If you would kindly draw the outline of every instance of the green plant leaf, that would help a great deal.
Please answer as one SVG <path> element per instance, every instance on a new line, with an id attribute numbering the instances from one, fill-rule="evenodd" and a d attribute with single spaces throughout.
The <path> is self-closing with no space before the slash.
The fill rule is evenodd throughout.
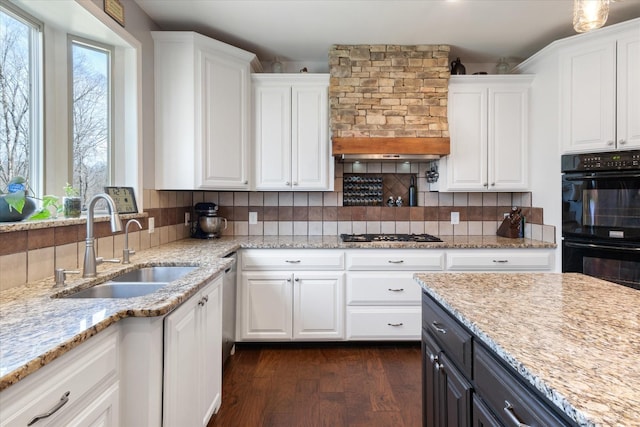
<path id="1" fill-rule="evenodd" d="M 43 207 L 43 208 L 38 211 L 29 217 L 29 220 L 41 220 L 50 218 L 51 214 L 49 210 Z"/>
<path id="2" fill-rule="evenodd" d="M 5 194 L 4 198 L 5 202 L 9 205 L 10 209 L 16 210 L 18 213 L 22 213 L 25 203 L 26 196 L 24 191 L 17 191 L 17 192 Z"/>
<path id="3" fill-rule="evenodd" d="M 54 206 L 57 210 L 60 206 L 58 202 L 60 198 L 58 196 L 52 195 L 44 195 L 42 199 L 42 208 L 46 208 L 50 206 Z"/>

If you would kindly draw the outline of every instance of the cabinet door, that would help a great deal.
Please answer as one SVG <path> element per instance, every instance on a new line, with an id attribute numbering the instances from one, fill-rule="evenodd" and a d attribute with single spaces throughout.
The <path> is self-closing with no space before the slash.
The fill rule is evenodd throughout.
<path id="1" fill-rule="evenodd" d="M 451 154 L 440 162 L 446 165 L 446 174 L 447 186 L 449 190 L 485 190 L 487 186 L 487 120 L 488 116 L 487 107 L 487 91 L 485 87 L 471 86 L 464 86 L 458 87 L 450 86 L 449 93 L 448 117 L 451 143 Z"/>
<path id="2" fill-rule="evenodd" d="M 240 314 L 238 336 L 244 340 L 290 340 L 292 336 L 292 274 L 285 272 L 258 272 L 254 273 L 242 273 L 239 291 L 239 305 L 238 309 Z"/>
<path id="3" fill-rule="evenodd" d="M 477 395 L 478 394 L 474 394 L 472 400 L 472 427 L 500 427 L 502 426 L 496 419 L 491 412 Z"/>
<path id="4" fill-rule="evenodd" d="M 198 376 L 199 372 L 198 365 L 199 359 L 198 354 L 199 346 L 197 333 L 196 298 L 191 298 L 171 314 L 165 318 L 165 345 L 163 409 L 163 425 L 168 427 L 189 425 L 196 426 L 200 423 L 199 399 L 193 395 L 194 390 L 199 390 Z"/>
<path id="5" fill-rule="evenodd" d="M 289 189 L 291 185 L 291 90 L 290 84 L 272 84 L 254 79 L 254 131 L 256 155 L 256 190 L 268 190 Z"/>
<path id="6" fill-rule="evenodd" d="M 326 84 L 293 84 L 292 89 L 292 126 L 291 130 L 292 146 L 292 185 L 295 190 L 325 190 L 330 188 L 328 180 L 333 180 L 333 175 L 329 175 L 330 170 L 329 163 L 334 161 L 331 157 L 328 133 L 328 80 Z"/>
<path id="7" fill-rule="evenodd" d="M 221 402 L 222 372 L 222 277 L 205 288 L 199 301 L 199 327 L 198 333 L 201 342 L 200 361 L 201 370 L 199 376 L 201 388 L 202 404 L 200 412 L 200 426 L 207 426 L 210 419 L 220 406 Z"/>
<path id="8" fill-rule="evenodd" d="M 198 188 L 227 189 L 249 189 L 249 100 L 250 66 L 244 62 L 204 50 L 199 52 L 199 67 L 195 67 L 201 74 L 201 79 L 196 79 L 196 104 L 200 110 L 196 112 L 196 140 L 201 142 L 196 145 L 196 176 Z"/>
<path id="9" fill-rule="evenodd" d="M 120 425 L 119 414 L 119 384 L 115 383 L 111 387 L 98 397 L 92 401 L 79 413 L 70 420 L 67 420 L 60 424 L 66 427 L 116 427 Z"/>
<path id="10" fill-rule="evenodd" d="M 454 426 L 463 427 L 470 425 L 471 417 L 471 396 L 472 386 L 445 355 L 441 354 L 440 359 L 439 371 L 441 387 L 445 389 L 441 406 L 443 413 L 444 421 L 441 417 L 440 425 L 448 427 Z"/>
<path id="11" fill-rule="evenodd" d="M 565 152 L 581 152 L 596 151 L 609 148 L 613 150 L 615 142 L 615 124 L 616 94 L 615 84 L 616 72 L 616 44 L 614 40 L 586 44 L 561 52 L 561 132 L 562 144 Z"/>
<path id="12" fill-rule="evenodd" d="M 617 127 L 617 147 L 621 149 L 632 148 L 640 148 L 640 77 L 640 38 L 637 34 L 632 36 L 618 40 L 617 47 Z"/>
<path id="13" fill-rule="evenodd" d="M 526 190 L 528 185 L 528 131 L 527 127 L 528 117 L 528 87 L 514 86 L 507 86 L 503 87 L 490 87 L 488 95 L 488 163 L 487 167 L 488 175 L 488 189 L 502 191 Z"/>
<path id="14" fill-rule="evenodd" d="M 423 358 L 422 369 L 423 423 L 423 427 L 433 427 L 437 425 L 438 415 L 439 401 L 438 374 L 435 366 L 440 350 L 431 337 L 423 330 L 422 333 L 422 360 Z"/>
<path id="15" fill-rule="evenodd" d="M 293 338 L 297 340 L 340 339 L 344 338 L 344 273 L 308 273 L 303 272 L 294 274 L 294 289 Z"/>

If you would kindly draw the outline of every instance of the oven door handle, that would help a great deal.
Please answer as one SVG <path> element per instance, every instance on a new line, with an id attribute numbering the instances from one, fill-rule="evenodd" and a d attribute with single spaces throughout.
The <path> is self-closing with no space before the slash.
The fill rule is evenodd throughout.
<path id="1" fill-rule="evenodd" d="M 599 244 L 589 243 L 583 243 L 569 242 L 565 241 L 565 246 L 575 248 L 599 249 L 613 250 L 620 251 L 640 251 L 640 247 L 636 248 L 631 248 L 627 247 L 623 248 L 612 246 Z"/>
<path id="2" fill-rule="evenodd" d="M 635 173 L 631 173 L 623 174 L 619 173 L 609 174 L 601 173 L 599 174 L 567 175 L 565 173 L 565 180 L 568 181 L 594 180 L 609 179 L 635 179 L 640 178 L 640 174 Z"/>

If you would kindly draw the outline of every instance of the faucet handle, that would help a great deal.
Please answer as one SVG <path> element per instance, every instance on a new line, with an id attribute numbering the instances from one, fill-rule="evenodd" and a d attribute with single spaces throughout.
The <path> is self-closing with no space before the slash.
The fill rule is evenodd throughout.
<path id="1" fill-rule="evenodd" d="M 98 265 L 102 263 L 120 263 L 121 261 L 121 260 L 116 258 L 110 259 L 106 259 L 102 257 L 96 257 L 96 265 Z"/>
<path id="2" fill-rule="evenodd" d="M 60 287 L 64 286 L 64 282 L 66 278 L 66 274 L 78 274 L 81 272 L 78 270 L 66 270 L 63 268 L 55 268 L 55 283 L 54 287 Z"/>

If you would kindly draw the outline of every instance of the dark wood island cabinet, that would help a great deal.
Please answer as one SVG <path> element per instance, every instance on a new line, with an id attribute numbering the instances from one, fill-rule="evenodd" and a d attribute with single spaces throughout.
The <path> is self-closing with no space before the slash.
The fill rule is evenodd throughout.
<path id="1" fill-rule="evenodd" d="M 428 295 L 423 293 L 422 327 L 423 387 L 423 427 L 487 427 L 536 426 L 540 427 L 577 425 L 566 418 L 530 386 L 523 382 L 513 370 L 504 364 L 470 332 Z"/>

